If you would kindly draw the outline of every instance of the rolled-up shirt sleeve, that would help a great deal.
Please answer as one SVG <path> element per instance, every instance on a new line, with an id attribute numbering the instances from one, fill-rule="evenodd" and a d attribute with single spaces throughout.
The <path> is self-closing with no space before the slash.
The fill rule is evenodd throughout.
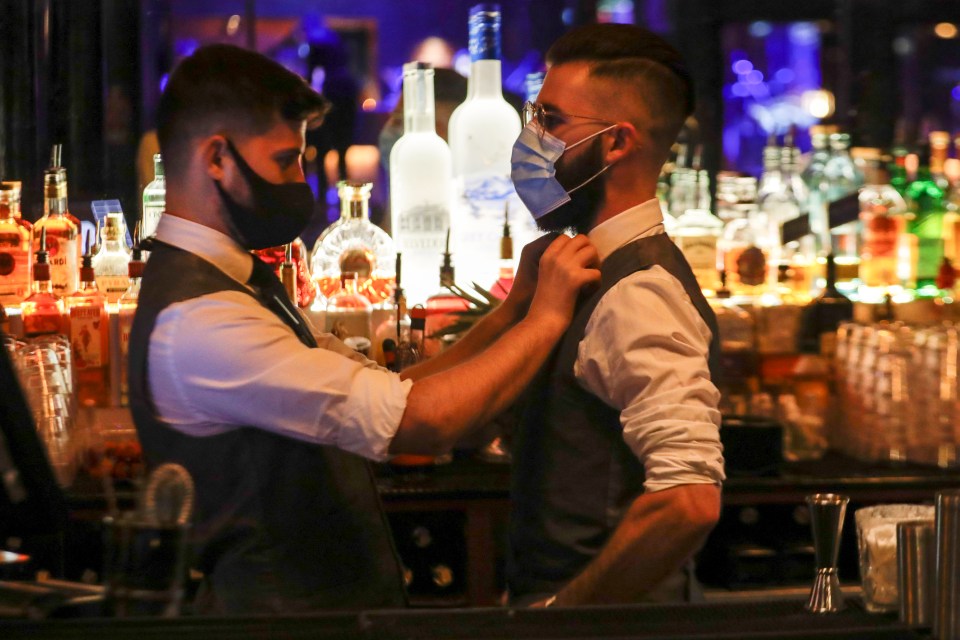
<path id="1" fill-rule="evenodd" d="M 279 318 L 241 292 L 220 292 L 168 306 L 159 316 L 150 341 L 148 379 L 154 405 L 160 418 L 175 429 L 194 436 L 212 435 L 240 426 L 250 426 L 294 438 L 335 447 L 375 460 L 384 460 L 401 420 L 412 383 L 356 354 L 331 336 L 325 336 L 320 348 L 307 348 Z"/>
<path id="2" fill-rule="evenodd" d="M 620 412 L 624 440 L 645 467 L 645 491 L 656 491 L 684 484 L 720 484 L 725 478 L 719 432 L 721 417 L 717 408 L 720 394 L 710 378 L 708 356 L 711 333 L 679 282 L 660 266 L 634 273 L 618 283 L 605 294 L 592 314 L 579 348 L 575 374 L 583 387 Z"/>

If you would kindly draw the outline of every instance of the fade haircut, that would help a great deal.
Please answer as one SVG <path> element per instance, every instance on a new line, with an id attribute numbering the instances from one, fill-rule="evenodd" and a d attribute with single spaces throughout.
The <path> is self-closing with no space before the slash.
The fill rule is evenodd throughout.
<path id="1" fill-rule="evenodd" d="M 273 127 L 279 119 L 292 122 L 306 121 L 310 127 L 319 125 L 330 103 L 307 85 L 301 77 L 261 54 L 230 45 L 217 44 L 203 47 L 179 63 L 172 73 L 160 99 L 157 118 L 157 134 L 167 176 L 180 176 L 187 165 L 191 140 L 221 132 L 244 135 L 259 135 Z"/>
<path id="2" fill-rule="evenodd" d="M 640 96 L 649 114 L 649 120 L 639 124 L 649 132 L 657 147 L 658 154 L 665 160 L 685 121 L 694 111 L 694 92 L 691 78 L 680 53 L 662 37 L 644 28 L 621 24 L 590 24 L 573 30 L 560 37 L 550 48 L 546 56 L 548 64 L 553 65 L 575 62 L 588 63 L 592 77 L 612 80 L 629 85 L 635 90 L 631 93 Z"/>

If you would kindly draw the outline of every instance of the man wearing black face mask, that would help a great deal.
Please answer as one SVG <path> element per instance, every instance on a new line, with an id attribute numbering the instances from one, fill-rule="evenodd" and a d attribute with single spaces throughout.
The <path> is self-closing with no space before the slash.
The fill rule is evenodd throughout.
<path id="1" fill-rule="evenodd" d="M 513 604 L 572 605 L 643 601 L 688 601 L 698 597 L 691 559 L 719 517 L 720 485 L 724 477 L 717 387 L 711 382 L 718 349 L 716 320 L 683 256 L 664 233 L 661 212 L 655 193 L 657 179 L 671 145 L 692 107 L 692 87 L 678 53 L 659 37 L 637 26 L 603 24 L 583 27 L 561 37 L 547 53 L 550 66 L 536 104 L 525 106 L 525 126 L 513 151 L 513 177 L 519 196 L 546 231 L 571 227 L 590 236 L 601 258 L 602 285 L 579 306 L 568 331 L 531 389 L 528 407 L 515 439 L 508 583 Z"/>
<path id="2" fill-rule="evenodd" d="M 504 410 L 531 378 L 569 322 L 579 288 L 599 279 L 595 252 L 586 237 L 548 239 L 524 250 L 514 293 L 449 351 L 398 376 L 375 365 L 329 335 L 314 332 L 268 267 L 248 250 L 292 242 L 309 218 L 313 200 L 300 168 L 306 127 L 322 118 L 327 103 L 297 76 L 256 53 L 222 44 L 200 49 L 174 70 L 159 104 L 158 135 L 167 171 L 166 209 L 151 245 L 130 341 L 129 374 L 131 408 L 149 465 L 177 461 L 193 475 L 196 485 L 195 518 L 191 541 L 194 565 L 205 577 L 195 610 L 208 613 L 294 612 L 403 605 L 404 595 L 398 563 L 366 459 L 381 460 L 396 452 L 434 454 L 447 450 L 460 436 Z"/>

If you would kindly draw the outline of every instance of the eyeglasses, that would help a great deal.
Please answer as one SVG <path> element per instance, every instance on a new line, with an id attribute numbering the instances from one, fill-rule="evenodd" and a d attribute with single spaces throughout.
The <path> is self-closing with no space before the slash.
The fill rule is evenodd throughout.
<path id="1" fill-rule="evenodd" d="M 576 118 L 611 124 L 616 124 L 606 119 L 590 116 L 564 113 L 547 109 L 539 103 L 528 101 L 524 103 L 521 114 L 523 126 L 525 126 L 531 122 L 534 122 L 540 134 L 567 122 L 571 118 Z"/>

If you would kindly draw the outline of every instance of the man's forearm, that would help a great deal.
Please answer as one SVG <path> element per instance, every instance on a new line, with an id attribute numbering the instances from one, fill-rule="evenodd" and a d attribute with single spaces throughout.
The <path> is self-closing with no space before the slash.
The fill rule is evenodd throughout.
<path id="1" fill-rule="evenodd" d="M 520 320 L 520 312 L 511 304 L 505 301 L 482 318 L 459 340 L 436 356 L 401 372 L 401 377 L 415 380 L 419 380 L 433 374 L 446 370 L 471 358 L 484 350 Z"/>
<path id="2" fill-rule="evenodd" d="M 719 517 L 720 491 L 716 485 L 686 485 L 642 495 L 636 499 L 602 551 L 583 571 L 557 594 L 555 606 L 635 602 L 684 564 L 700 547 Z"/>

